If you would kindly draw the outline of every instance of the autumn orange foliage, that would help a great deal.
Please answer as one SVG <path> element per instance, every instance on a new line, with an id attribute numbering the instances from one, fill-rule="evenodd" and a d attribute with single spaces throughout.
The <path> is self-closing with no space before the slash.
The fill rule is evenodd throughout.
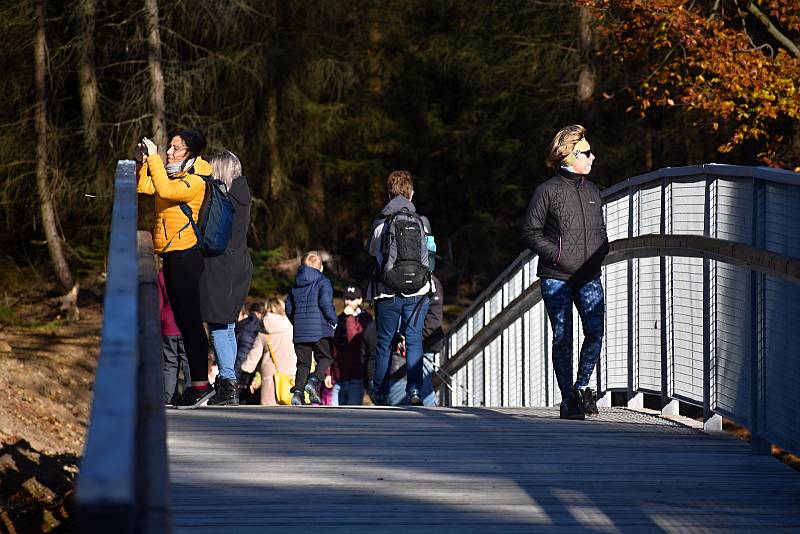
<path id="1" fill-rule="evenodd" d="M 683 1 L 679 0 L 577 0 L 577 4 L 595 9 L 599 28 L 612 45 L 606 48 L 607 58 L 621 62 L 632 77 L 631 90 L 636 104 L 629 109 L 645 116 L 650 108 L 682 106 L 697 118 L 697 124 L 728 133 L 728 139 L 718 148 L 720 152 L 729 152 L 746 139 L 757 139 L 764 148 L 758 158 L 767 165 L 793 168 L 800 172 L 800 87 L 800 0 Z"/>

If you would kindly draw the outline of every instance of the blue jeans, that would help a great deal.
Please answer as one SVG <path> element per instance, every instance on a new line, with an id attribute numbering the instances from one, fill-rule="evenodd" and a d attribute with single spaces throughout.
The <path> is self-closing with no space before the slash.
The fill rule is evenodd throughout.
<path id="1" fill-rule="evenodd" d="M 235 333 L 235 323 L 224 324 L 216 323 L 208 323 L 213 349 L 217 360 L 217 364 L 219 372 L 219 377 L 225 379 L 236 379 L 234 367 L 236 362 L 237 348 Z"/>
<path id="2" fill-rule="evenodd" d="M 336 406 L 343 405 L 362 405 L 363 401 L 364 389 L 363 380 L 349 380 L 341 382 L 337 382 L 334 386 L 332 392 L 332 405 Z"/>
<path id="3" fill-rule="evenodd" d="M 541 280 L 542 297 L 549 317 L 553 333 L 552 356 L 554 370 L 563 402 L 571 398 L 573 386 L 580 389 L 587 387 L 601 351 L 604 332 L 604 321 L 605 309 L 603 288 L 599 277 L 581 286 L 574 287 L 565 281 L 547 278 Z M 580 353 L 577 377 L 573 384 L 573 335 L 572 308 L 574 302 L 582 322 L 584 338 Z"/>
<path id="4" fill-rule="evenodd" d="M 423 359 L 423 379 L 421 391 L 424 406 L 437 406 L 436 399 L 432 384 L 432 365 L 427 359 Z M 409 404 L 409 397 L 407 391 L 407 382 L 405 378 L 395 380 L 390 380 L 390 387 L 388 401 L 389 405 L 396 406 Z M 432 359 L 433 354 L 425 354 L 427 357 Z"/>
<path id="5" fill-rule="evenodd" d="M 406 344 L 407 380 L 407 391 L 414 389 L 421 390 L 423 381 L 422 356 L 422 334 L 424 321 L 429 305 L 429 300 L 427 295 L 409 297 L 397 296 L 376 300 L 375 306 L 376 312 L 377 343 L 375 356 L 374 391 L 376 398 L 387 398 L 389 393 L 389 374 L 391 345 L 401 321 L 404 325 Z"/>

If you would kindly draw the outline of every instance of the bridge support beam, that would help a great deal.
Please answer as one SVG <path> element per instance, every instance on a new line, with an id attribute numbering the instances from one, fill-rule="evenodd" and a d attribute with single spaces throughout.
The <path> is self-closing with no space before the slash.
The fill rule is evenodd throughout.
<path id="1" fill-rule="evenodd" d="M 679 410 L 679 401 L 675 399 L 671 399 L 665 404 L 661 410 L 661 414 L 665 416 L 676 416 L 680 415 Z"/>
<path id="2" fill-rule="evenodd" d="M 640 410 L 644 408 L 644 394 L 640 392 L 636 392 L 627 402 L 627 407 L 632 409 L 636 409 Z"/>
<path id="3" fill-rule="evenodd" d="M 703 427 L 703 431 L 711 433 L 722 432 L 722 417 L 718 414 L 714 414 L 705 421 Z"/>

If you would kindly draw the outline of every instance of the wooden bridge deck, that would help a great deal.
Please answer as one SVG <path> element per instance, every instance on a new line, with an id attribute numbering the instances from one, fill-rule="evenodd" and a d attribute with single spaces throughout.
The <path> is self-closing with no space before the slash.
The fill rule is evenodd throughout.
<path id="1" fill-rule="evenodd" d="M 664 419 L 617 408 L 605 410 L 598 419 L 582 422 L 559 420 L 554 409 L 274 407 L 237 407 L 168 412 L 168 436 L 174 529 L 176 533 L 227 532 L 510 532 L 550 530 L 600 532 L 800 531 L 800 474 L 769 456 L 751 456 L 749 445 L 727 435 L 709 435 Z"/>

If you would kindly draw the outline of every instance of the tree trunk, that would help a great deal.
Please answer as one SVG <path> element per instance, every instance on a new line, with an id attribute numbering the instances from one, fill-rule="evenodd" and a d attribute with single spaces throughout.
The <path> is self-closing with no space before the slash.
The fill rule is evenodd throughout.
<path id="1" fill-rule="evenodd" d="M 43 228 L 45 233 L 49 253 L 57 279 L 64 288 L 70 290 L 74 285 L 72 276 L 65 257 L 61 238 L 58 232 L 58 226 L 53 197 L 48 178 L 48 133 L 46 100 L 46 82 L 47 64 L 45 19 L 46 15 L 46 0 L 36 0 L 36 30 L 34 54 L 36 102 L 35 109 L 35 127 L 37 135 L 37 160 L 36 167 L 37 189 L 40 202 Z"/>
<path id="2" fill-rule="evenodd" d="M 326 238 L 336 235 L 326 222 L 325 183 L 325 179 L 322 166 L 317 157 L 313 157 L 309 164 L 309 184 L 308 186 L 310 195 L 309 212 L 311 223 L 311 228 L 315 238 Z"/>
<path id="3" fill-rule="evenodd" d="M 99 92 L 94 61 L 94 52 L 96 0 L 80 0 L 78 7 L 80 21 L 79 64 L 78 68 L 79 74 L 79 88 L 81 100 L 85 151 L 90 160 L 90 165 L 93 171 L 96 164 L 98 141 L 99 106 L 98 101 Z"/>
<path id="4" fill-rule="evenodd" d="M 589 124 L 593 98 L 596 88 L 596 74 L 591 59 L 594 43 L 593 26 L 595 22 L 592 14 L 588 7 L 581 7 L 578 11 L 578 23 L 579 49 L 581 61 L 577 85 L 577 100 L 579 111 L 579 121 L 585 125 Z"/>
<path id="5" fill-rule="evenodd" d="M 145 0 L 148 35 L 148 47 L 149 51 L 148 60 L 151 82 L 152 137 L 152 139 L 159 148 L 162 159 L 166 158 L 167 140 L 165 113 L 165 88 L 162 64 L 162 49 L 160 37 L 158 0 Z"/>
<path id="6" fill-rule="evenodd" d="M 273 199 L 280 197 L 288 182 L 288 179 L 283 165 L 279 141 L 278 116 L 279 116 L 278 105 L 278 96 L 276 87 L 271 87 L 267 96 L 266 139 L 270 170 L 270 175 L 268 181 L 268 196 Z"/>

